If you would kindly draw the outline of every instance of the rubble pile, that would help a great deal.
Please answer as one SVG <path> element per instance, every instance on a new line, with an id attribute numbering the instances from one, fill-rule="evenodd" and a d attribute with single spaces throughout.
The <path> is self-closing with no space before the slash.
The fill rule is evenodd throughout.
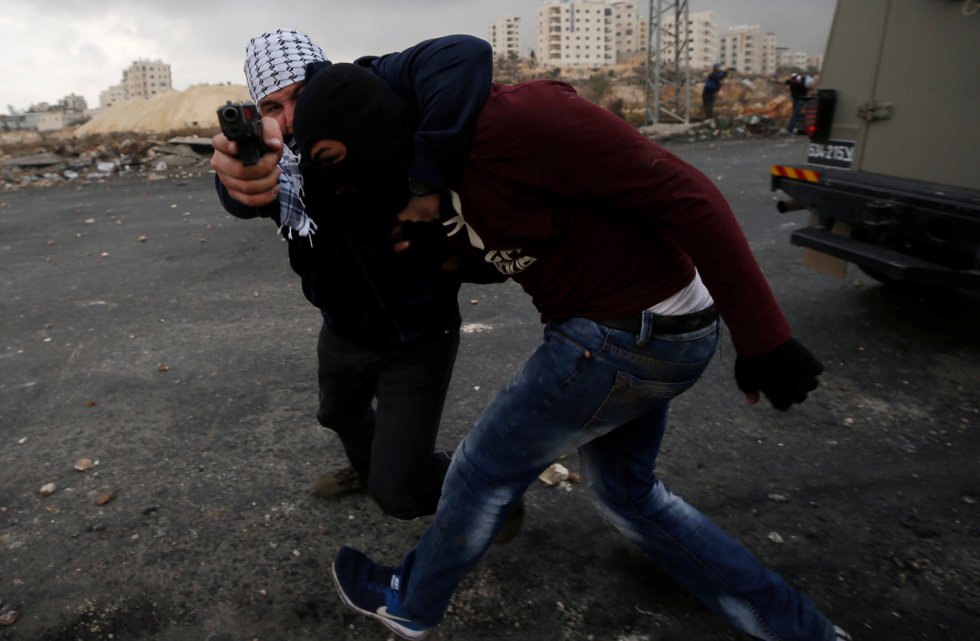
<path id="1" fill-rule="evenodd" d="M 210 170 L 209 161 L 212 151 L 210 138 L 218 129 L 216 110 L 229 101 L 249 101 L 247 89 L 242 85 L 194 85 L 183 91 L 172 91 L 146 99 L 137 98 L 118 103 L 101 111 L 89 121 L 77 127 L 51 133 L 23 132 L 7 132 L 0 139 L 0 190 L 47 186 L 65 182 L 90 183 L 104 181 L 112 176 L 145 175 L 149 181 L 166 177 L 199 175 Z"/>
<path id="2" fill-rule="evenodd" d="M 113 176 L 143 176 L 148 180 L 157 180 L 169 177 L 187 177 L 200 175 L 211 170 L 209 162 L 212 151 L 210 138 L 199 135 L 169 138 L 164 141 L 155 136 L 134 134 L 129 136 L 115 134 L 104 136 L 92 136 L 80 139 L 69 138 L 41 140 L 49 144 L 24 145 L 4 151 L 0 165 L 0 190 L 8 191 L 29 187 L 44 187 L 62 183 L 90 184 L 103 182 Z"/>

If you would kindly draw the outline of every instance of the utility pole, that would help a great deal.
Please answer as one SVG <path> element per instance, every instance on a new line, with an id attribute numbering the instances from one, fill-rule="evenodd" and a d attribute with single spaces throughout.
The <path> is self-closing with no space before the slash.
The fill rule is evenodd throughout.
<path id="1" fill-rule="evenodd" d="M 646 124 L 671 123 L 689 123 L 691 110 L 690 99 L 690 50 L 689 8 L 687 0 L 649 0 L 646 72 Z"/>

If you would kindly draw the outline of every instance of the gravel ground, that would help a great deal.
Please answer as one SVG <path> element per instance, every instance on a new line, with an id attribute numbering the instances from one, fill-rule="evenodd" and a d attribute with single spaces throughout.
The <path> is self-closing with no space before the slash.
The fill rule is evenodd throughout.
<path id="1" fill-rule="evenodd" d="M 309 492 L 315 476 L 344 463 L 337 439 L 315 425 L 315 351 L 318 315 L 305 301 L 270 222 L 233 220 L 216 205 L 210 175 L 150 180 L 137 176 L 0 193 L 0 405 L 0 640 L 37 641 L 160 639 L 178 641 L 370 640 L 390 638 L 380 624 L 350 612 L 337 600 L 328 569 L 338 546 L 352 544 L 392 564 L 424 531 L 428 519 L 402 523 L 385 517 L 364 495 L 326 502 Z M 796 332 L 826 363 L 823 385 L 806 403 L 787 414 L 745 405 L 730 376 L 735 355 L 727 338 L 702 382 L 675 403 L 659 469 L 666 482 L 804 590 L 861 641 L 980 640 L 980 466 L 979 297 L 966 292 L 903 297 L 856 273 L 840 281 L 805 270 L 786 237 L 806 214 L 779 215 L 768 190 L 768 163 L 800 160 L 800 141 L 772 139 L 680 146 L 675 150 L 715 179 L 729 198 Z M 584 483 L 530 489 L 525 529 L 512 543 L 494 548 L 461 587 L 435 640 L 723 641 L 742 638 L 667 579 L 592 510 Z M 466 328 L 439 443 L 451 448 L 540 338 L 540 325 L 527 297 L 513 284 L 465 287 L 461 299 Z M 579 463 L 573 454 L 561 462 L 574 472 Z M 82 458 L 92 459 L 91 470 L 73 469 Z"/>

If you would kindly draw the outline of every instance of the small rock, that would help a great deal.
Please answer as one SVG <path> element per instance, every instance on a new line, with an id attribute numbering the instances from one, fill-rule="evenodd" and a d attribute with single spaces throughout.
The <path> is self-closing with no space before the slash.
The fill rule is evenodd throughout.
<path id="1" fill-rule="evenodd" d="M 9 610 L 0 614 L 0 626 L 9 626 L 14 624 L 20 617 L 20 612 L 13 610 Z"/>
<path id="2" fill-rule="evenodd" d="M 539 480 L 549 486 L 553 486 L 567 480 L 570 474 L 568 469 L 561 464 L 555 463 L 539 475 Z"/>
<path id="3" fill-rule="evenodd" d="M 570 472 L 568 477 L 568 481 L 572 483 L 578 484 L 582 482 L 582 478 L 580 473 L 575 472 Z"/>
<path id="4" fill-rule="evenodd" d="M 163 372 L 165 372 L 169 370 L 169 366 L 167 364 L 163 363 L 158 363 L 157 366 L 158 371 Z"/>
<path id="5" fill-rule="evenodd" d="M 104 505 L 111 501 L 115 498 L 113 492 L 108 492 L 98 496 L 95 500 L 96 505 Z"/>
<path id="6" fill-rule="evenodd" d="M 768 497 L 771 500 L 775 502 L 786 502 L 790 500 L 786 495 L 780 494 L 769 494 Z"/>
<path id="7" fill-rule="evenodd" d="M 139 235 L 137 239 L 137 242 L 145 242 L 148 240 L 147 236 L 143 235 Z"/>
<path id="8" fill-rule="evenodd" d="M 94 461 L 90 458 L 81 458 L 76 461 L 73 466 L 75 470 L 84 472 L 90 470 L 94 467 Z"/>
<path id="9" fill-rule="evenodd" d="M 46 497 L 51 495 L 57 490 L 57 486 L 53 483 L 47 483 L 40 488 L 41 495 Z"/>
<path id="10" fill-rule="evenodd" d="M 976 498 L 972 496 L 968 495 L 964 495 L 962 498 L 963 502 L 971 505 L 975 505 L 978 502 Z"/>
<path id="11" fill-rule="evenodd" d="M 769 533 L 768 537 L 771 542 L 778 544 L 782 544 L 784 541 L 783 537 L 778 533 L 774 531 Z"/>

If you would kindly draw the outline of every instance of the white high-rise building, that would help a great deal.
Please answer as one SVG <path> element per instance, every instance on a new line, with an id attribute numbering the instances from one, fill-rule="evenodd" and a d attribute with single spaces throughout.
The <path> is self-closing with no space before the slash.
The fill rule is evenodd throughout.
<path id="1" fill-rule="evenodd" d="M 171 72 L 170 65 L 161 61 L 137 60 L 132 63 L 128 69 L 124 70 L 122 84 L 127 99 L 138 97 L 149 98 L 157 94 L 164 93 L 172 90 Z"/>
<path id="2" fill-rule="evenodd" d="M 720 60 L 720 38 L 712 10 L 700 12 L 689 13 L 688 20 L 688 44 L 689 66 L 693 69 L 707 69 Z M 665 59 L 673 60 L 675 55 L 673 39 L 667 34 L 673 34 L 675 21 L 672 16 L 663 22 L 662 27 L 664 41 L 660 44 Z M 682 39 L 684 34 L 679 34 Z"/>
<path id="3" fill-rule="evenodd" d="M 521 36 L 520 17 L 507 15 L 494 20 L 490 25 L 488 31 L 488 40 L 492 47 L 494 57 L 498 59 L 506 59 L 512 57 L 520 57 Z"/>
<path id="4" fill-rule="evenodd" d="M 537 57 L 540 63 L 563 66 L 602 66 L 616 64 L 645 49 L 646 39 L 646 23 L 640 20 L 636 0 L 552 0 L 538 8 L 538 40 Z"/>
<path id="5" fill-rule="evenodd" d="M 785 47 L 777 47 L 777 69 L 783 67 L 791 67 L 806 70 L 808 65 L 808 56 L 805 51 L 791 50 Z"/>
<path id="6" fill-rule="evenodd" d="M 746 74 L 763 74 L 770 75 L 775 73 L 777 67 L 776 38 L 775 34 L 762 32 L 760 26 L 733 26 L 721 38 L 720 56 L 723 66 L 735 68 L 738 72 Z"/>

